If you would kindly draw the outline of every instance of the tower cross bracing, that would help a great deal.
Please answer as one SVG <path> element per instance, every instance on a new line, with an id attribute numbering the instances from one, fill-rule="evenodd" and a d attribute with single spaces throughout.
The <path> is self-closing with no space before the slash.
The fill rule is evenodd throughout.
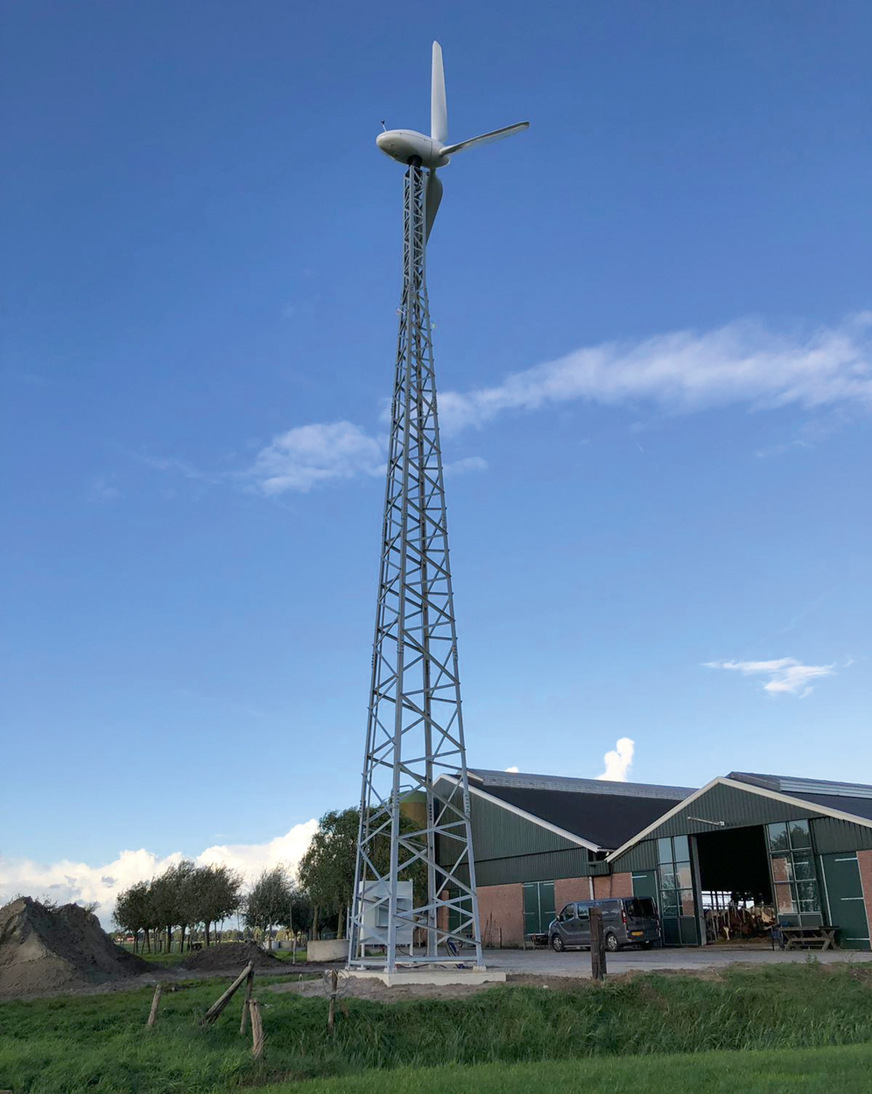
<path id="1" fill-rule="evenodd" d="M 414 161 L 405 174 L 403 291 L 400 311 L 370 695 L 361 799 L 361 819 L 349 937 L 349 966 L 395 969 L 398 965 L 482 963 L 458 664 L 457 644 L 430 319 L 425 276 L 426 240 L 438 200 L 433 174 Z M 434 203 L 428 219 L 427 197 Z"/>

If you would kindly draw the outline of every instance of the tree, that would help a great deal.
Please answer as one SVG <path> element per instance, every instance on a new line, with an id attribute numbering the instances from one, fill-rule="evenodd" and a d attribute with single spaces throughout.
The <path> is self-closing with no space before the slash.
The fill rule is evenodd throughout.
<path id="1" fill-rule="evenodd" d="M 338 938 L 344 935 L 345 913 L 351 902 L 353 894 L 360 813 L 359 809 L 350 808 L 343 811 L 328 812 L 320 819 L 318 828 L 307 851 L 301 860 L 298 870 L 301 885 L 309 895 L 315 909 L 313 930 L 317 931 L 318 911 L 338 915 Z M 390 838 L 386 833 L 374 840 L 371 849 L 373 862 L 381 873 L 385 874 L 389 871 Z M 427 869 L 419 860 L 402 873 L 403 879 L 412 880 L 415 893 L 427 893 Z M 401 812 L 400 819 L 400 831 L 407 836 L 419 830 L 419 824 Z M 400 869 L 413 854 L 408 849 L 400 847 Z"/>
<path id="2" fill-rule="evenodd" d="M 193 875 L 196 868 L 191 860 L 183 860 L 167 869 L 163 874 L 151 880 L 150 889 L 154 926 L 166 930 L 167 952 L 171 949 L 172 929 L 175 925 L 180 927 L 180 948 L 184 948 L 185 929 L 193 922 L 198 922 L 195 918 Z"/>
<path id="3" fill-rule="evenodd" d="M 247 926 L 263 930 L 269 939 L 269 948 L 272 949 L 272 931 L 275 926 L 285 926 L 290 924 L 292 904 L 294 892 L 292 883 L 284 866 L 278 865 L 270 870 L 264 870 L 256 881 L 249 894 L 245 906 L 245 917 Z"/>
<path id="4" fill-rule="evenodd" d="M 313 913 L 312 901 L 307 893 L 294 886 L 291 899 L 289 928 L 295 932 L 300 931 L 308 931 L 312 925 Z"/>
<path id="5" fill-rule="evenodd" d="M 338 915 L 338 937 L 343 937 L 344 911 L 349 905 L 353 889 L 360 814 L 358 809 L 351 808 L 343 811 L 331 811 L 322 816 L 317 830 L 298 867 L 298 876 L 314 907 L 313 932 L 317 934 L 319 911 Z"/>
<path id="6" fill-rule="evenodd" d="M 150 949 L 149 936 L 149 929 L 151 925 L 150 888 L 149 882 L 143 881 L 132 886 L 118 895 L 113 915 L 114 922 L 123 930 L 133 935 L 135 952 L 139 932 L 144 930 L 146 947 Z"/>
<path id="7" fill-rule="evenodd" d="M 224 865 L 213 865 L 196 869 L 190 880 L 192 892 L 192 922 L 203 923 L 206 945 L 210 945 L 210 926 L 223 920 L 237 911 L 241 903 L 241 878 L 237 873 Z"/>

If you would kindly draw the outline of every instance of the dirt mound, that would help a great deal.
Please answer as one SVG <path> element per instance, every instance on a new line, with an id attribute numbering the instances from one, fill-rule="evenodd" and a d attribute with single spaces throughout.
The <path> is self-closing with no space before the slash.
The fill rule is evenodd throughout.
<path id="1" fill-rule="evenodd" d="M 49 908 L 28 897 L 22 897 L 0 909 L 0 995 L 17 995 L 58 991 L 136 975 L 149 969 L 145 962 L 114 944 L 102 929 L 96 916 L 75 904 L 68 904 L 56 909 Z"/>
<path id="2" fill-rule="evenodd" d="M 215 971 L 235 970 L 240 971 L 251 961 L 256 969 L 281 969 L 285 966 L 279 959 L 268 953 L 254 942 L 240 942 L 238 943 L 217 943 L 202 950 L 190 954 L 183 964 L 184 968 L 193 971 Z"/>

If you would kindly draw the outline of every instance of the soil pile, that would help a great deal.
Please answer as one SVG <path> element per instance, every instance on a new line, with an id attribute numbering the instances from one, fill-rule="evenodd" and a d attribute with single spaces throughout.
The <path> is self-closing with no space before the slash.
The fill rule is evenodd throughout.
<path id="1" fill-rule="evenodd" d="M 28 897 L 22 897 L 0 909 L 0 995 L 38 994 L 86 986 L 137 975 L 150 969 L 146 962 L 116 945 L 102 929 L 96 916 L 75 904 L 68 904 L 56 909 L 49 908 Z"/>
<path id="2" fill-rule="evenodd" d="M 217 943 L 189 955 L 183 964 L 184 968 L 193 971 L 221 971 L 232 970 L 241 971 L 250 961 L 258 969 L 282 969 L 286 966 L 277 958 L 264 950 L 254 942 L 241 942 L 237 943 Z"/>

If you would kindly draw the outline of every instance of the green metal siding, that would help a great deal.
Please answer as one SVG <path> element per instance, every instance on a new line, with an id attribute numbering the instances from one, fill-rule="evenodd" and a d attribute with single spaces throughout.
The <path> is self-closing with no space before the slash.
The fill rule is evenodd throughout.
<path id="1" fill-rule="evenodd" d="M 586 856 L 587 850 L 571 840 L 562 837 L 498 805 L 472 794 L 471 799 L 472 833 L 475 859 L 493 859 L 571 849 L 578 850 Z"/>
<path id="2" fill-rule="evenodd" d="M 611 864 L 612 873 L 637 872 L 642 873 L 656 868 L 657 864 L 656 844 L 654 840 L 646 839 L 636 844 Z"/>
<path id="3" fill-rule="evenodd" d="M 587 876 L 591 872 L 586 850 L 581 848 L 530 855 L 513 856 L 496 859 L 483 859 L 478 856 L 478 850 L 474 848 L 477 885 L 490 885 L 552 880 L 560 878 Z"/>
<path id="4" fill-rule="evenodd" d="M 716 826 L 689 819 L 688 815 L 712 821 L 724 821 L 726 828 L 749 826 L 800 818 L 813 818 L 817 815 L 812 809 L 786 803 L 752 792 L 721 784 L 717 784 L 706 793 L 688 805 L 649 833 L 644 842 L 652 841 L 664 836 L 707 833 L 718 830 Z M 624 863 L 636 849 L 637 845 L 612 862 L 613 872 L 621 872 L 629 868 Z M 640 861 L 631 868 L 644 868 Z M 645 866 L 653 863 L 646 861 Z"/>
<path id="5" fill-rule="evenodd" d="M 585 876 L 593 871 L 608 872 L 606 863 L 590 863 L 587 849 L 472 793 L 471 802 L 473 851 L 478 886 L 524 882 L 552 881 L 557 878 Z M 440 840 L 437 852 L 442 865 L 453 865 L 451 854 L 457 852 L 452 840 Z"/>
<path id="6" fill-rule="evenodd" d="M 819 817 L 811 821 L 811 828 L 814 845 L 818 853 L 823 854 L 839 852 L 872 849 L 872 828 L 829 817 Z"/>
<path id="7" fill-rule="evenodd" d="M 642 871 L 656 866 L 656 839 L 663 836 L 708 833 L 719 829 L 711 825 L 688 819 L 688 815 L 715 821 L 724 820 L 726 828 L 760 825 L 801 818 L 809 819 L 815 849 L 819 854 L 872 848 L 872 828 L 816 814 L 812 808 L 782 802 L 753 792 L 718 784 L 651 832 L 641 841 L 611 863 L 613 872 Z"/>

